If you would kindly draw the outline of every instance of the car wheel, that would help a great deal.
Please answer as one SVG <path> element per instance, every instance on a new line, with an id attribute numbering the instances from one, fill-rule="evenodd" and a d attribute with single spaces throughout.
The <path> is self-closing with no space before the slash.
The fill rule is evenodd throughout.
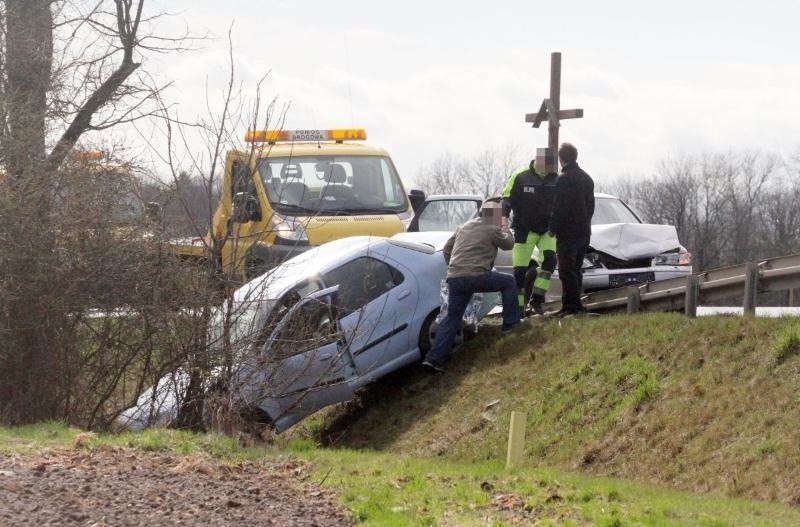
<path id="1" fill-rule="evenodd" d="M 435 323 L 439 310 L 438 308 L 427 316 L 421 327 L 418 344 L 420 352 L 420 360 L 424 359 L 425 355 L 431 348 L 435 335 L 435 331 L 437 324 Z"/>

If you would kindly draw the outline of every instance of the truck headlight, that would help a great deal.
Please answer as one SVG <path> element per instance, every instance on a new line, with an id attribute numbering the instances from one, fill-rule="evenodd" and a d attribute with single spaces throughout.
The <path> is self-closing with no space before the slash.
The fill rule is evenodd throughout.
<path id="1" fill-rule="evenodd" d="M 272 229 L 277 238 L 294 242 L 301 241 L 308 241 L 307 233 L 301 222 L 296 220 L 275 215 L 272 217 Z"/>

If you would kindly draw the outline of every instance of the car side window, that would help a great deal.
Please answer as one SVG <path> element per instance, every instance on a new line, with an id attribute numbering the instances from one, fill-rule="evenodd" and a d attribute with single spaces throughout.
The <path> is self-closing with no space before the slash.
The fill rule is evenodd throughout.
<path id="1" fill-rule="evenodd" d="M 275 303 L 266 319 L 259 327 L 255 342 L 257 347 L 262 347 L 267 341 L 281 322 L 287 315 L 293 307 L 305 297 L 321 289 L 321 285 L 319 281 L 315 280 L 306 280 L 294 287 L 286 293 Z"/>
<path id="2" fill-rule="evenodd" d="M 325 296 L 317 298 L 300 300 L 300 305 L 288 314 L 286 318 L 282 320 L 278 329 L 270 340 L 271 352 L 276 359 L 280 360 L 288 357 L 306 352 L 337 341 L 339 337 L 336 322 L 336 310 L 332 296 Z"/>
<path id="3" fill-rule="evenodd" d="M 460 225 L 476 216 L 480 206 L 479 202 L 471 200 L 436 200 L 428 203 L 420 216 L 418 224 L 420 232 L 433 231 L 454 231 Z"/>
<path id="4" fill-rule="evenodd" d="M 381 261 L 371 257 L 359 257 L 327 273 L 323 278 L 327 286 L 339 285 L 338 297 L 343 316 L 361 308 L 403 282 L 405 277 L 399 270 Z"/>

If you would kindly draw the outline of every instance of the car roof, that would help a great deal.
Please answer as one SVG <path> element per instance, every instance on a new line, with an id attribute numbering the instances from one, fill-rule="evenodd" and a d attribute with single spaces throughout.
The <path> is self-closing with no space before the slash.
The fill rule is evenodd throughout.
<path id="1" fill-rule="evenodd" d="M 438 241 L 440 237 L 435 234 L 451 234 L 449 233 L 434 233 L 433 235 L 416 240 L 412 239 L 390 239 L 378 236 L 354 236 L 331 241 L 312 248 L 282 263 L 245 284 L 235 291 L 234 298 L 237 302 L 279 298 L 288 290 L 303 281 L 324 273 L 353 257 L 367 253 L 378 259 L 390 251 L 390 247 L 397 247 L 414 252 L 410 254 L 422 254 L 429 255 L 441 250 L 444 243 Z"/>
<path id="2" fill-rule="evenodd" d="M 390 238 L 390 242 L 397 244 L 403 244 L 409 246 L 426 247 L 425 252 L 434 253 L 432 252 L 442 251 L 445 244 L 452 235 L 452 231 L 424 231 L 420 232 L 404 232 L 396 234 Z"/>
<path id="3" fill-rule="evenodd" d="M 434 194 L 426 198 L 426 201 L 445 200 L 471 200 L 483 202 L 484 198 L 482 196 L 473 194 Z"/>

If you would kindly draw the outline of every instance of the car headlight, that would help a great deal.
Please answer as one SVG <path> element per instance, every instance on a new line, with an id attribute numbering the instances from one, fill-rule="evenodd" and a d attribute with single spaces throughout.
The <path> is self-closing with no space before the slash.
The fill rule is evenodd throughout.
<path id="1" fill-rule="evenodd" d="M 582 263 L 582 269 L 588 269 L 601 268 L 602 266 L 598 253 L 591 252 L 586 254 Z"/>
<path id="2" fill-rule="evenodd" d="M 653 258 L 652 265 L 657 266 L 683 266 L 691 264 L 691 253 L 684 251 L 679 252 L 673 252 L 663 253 Z"/>
<path id="3" fill-rule="evenodd" d="M 271 220 L 273 233 L 274 232 L 277 237 L 286 240 L 295 242 L 298 241 L 308 241 L 307 232 L 300 221 L 283 217 L 278 215 L 274 215 Z"/>

